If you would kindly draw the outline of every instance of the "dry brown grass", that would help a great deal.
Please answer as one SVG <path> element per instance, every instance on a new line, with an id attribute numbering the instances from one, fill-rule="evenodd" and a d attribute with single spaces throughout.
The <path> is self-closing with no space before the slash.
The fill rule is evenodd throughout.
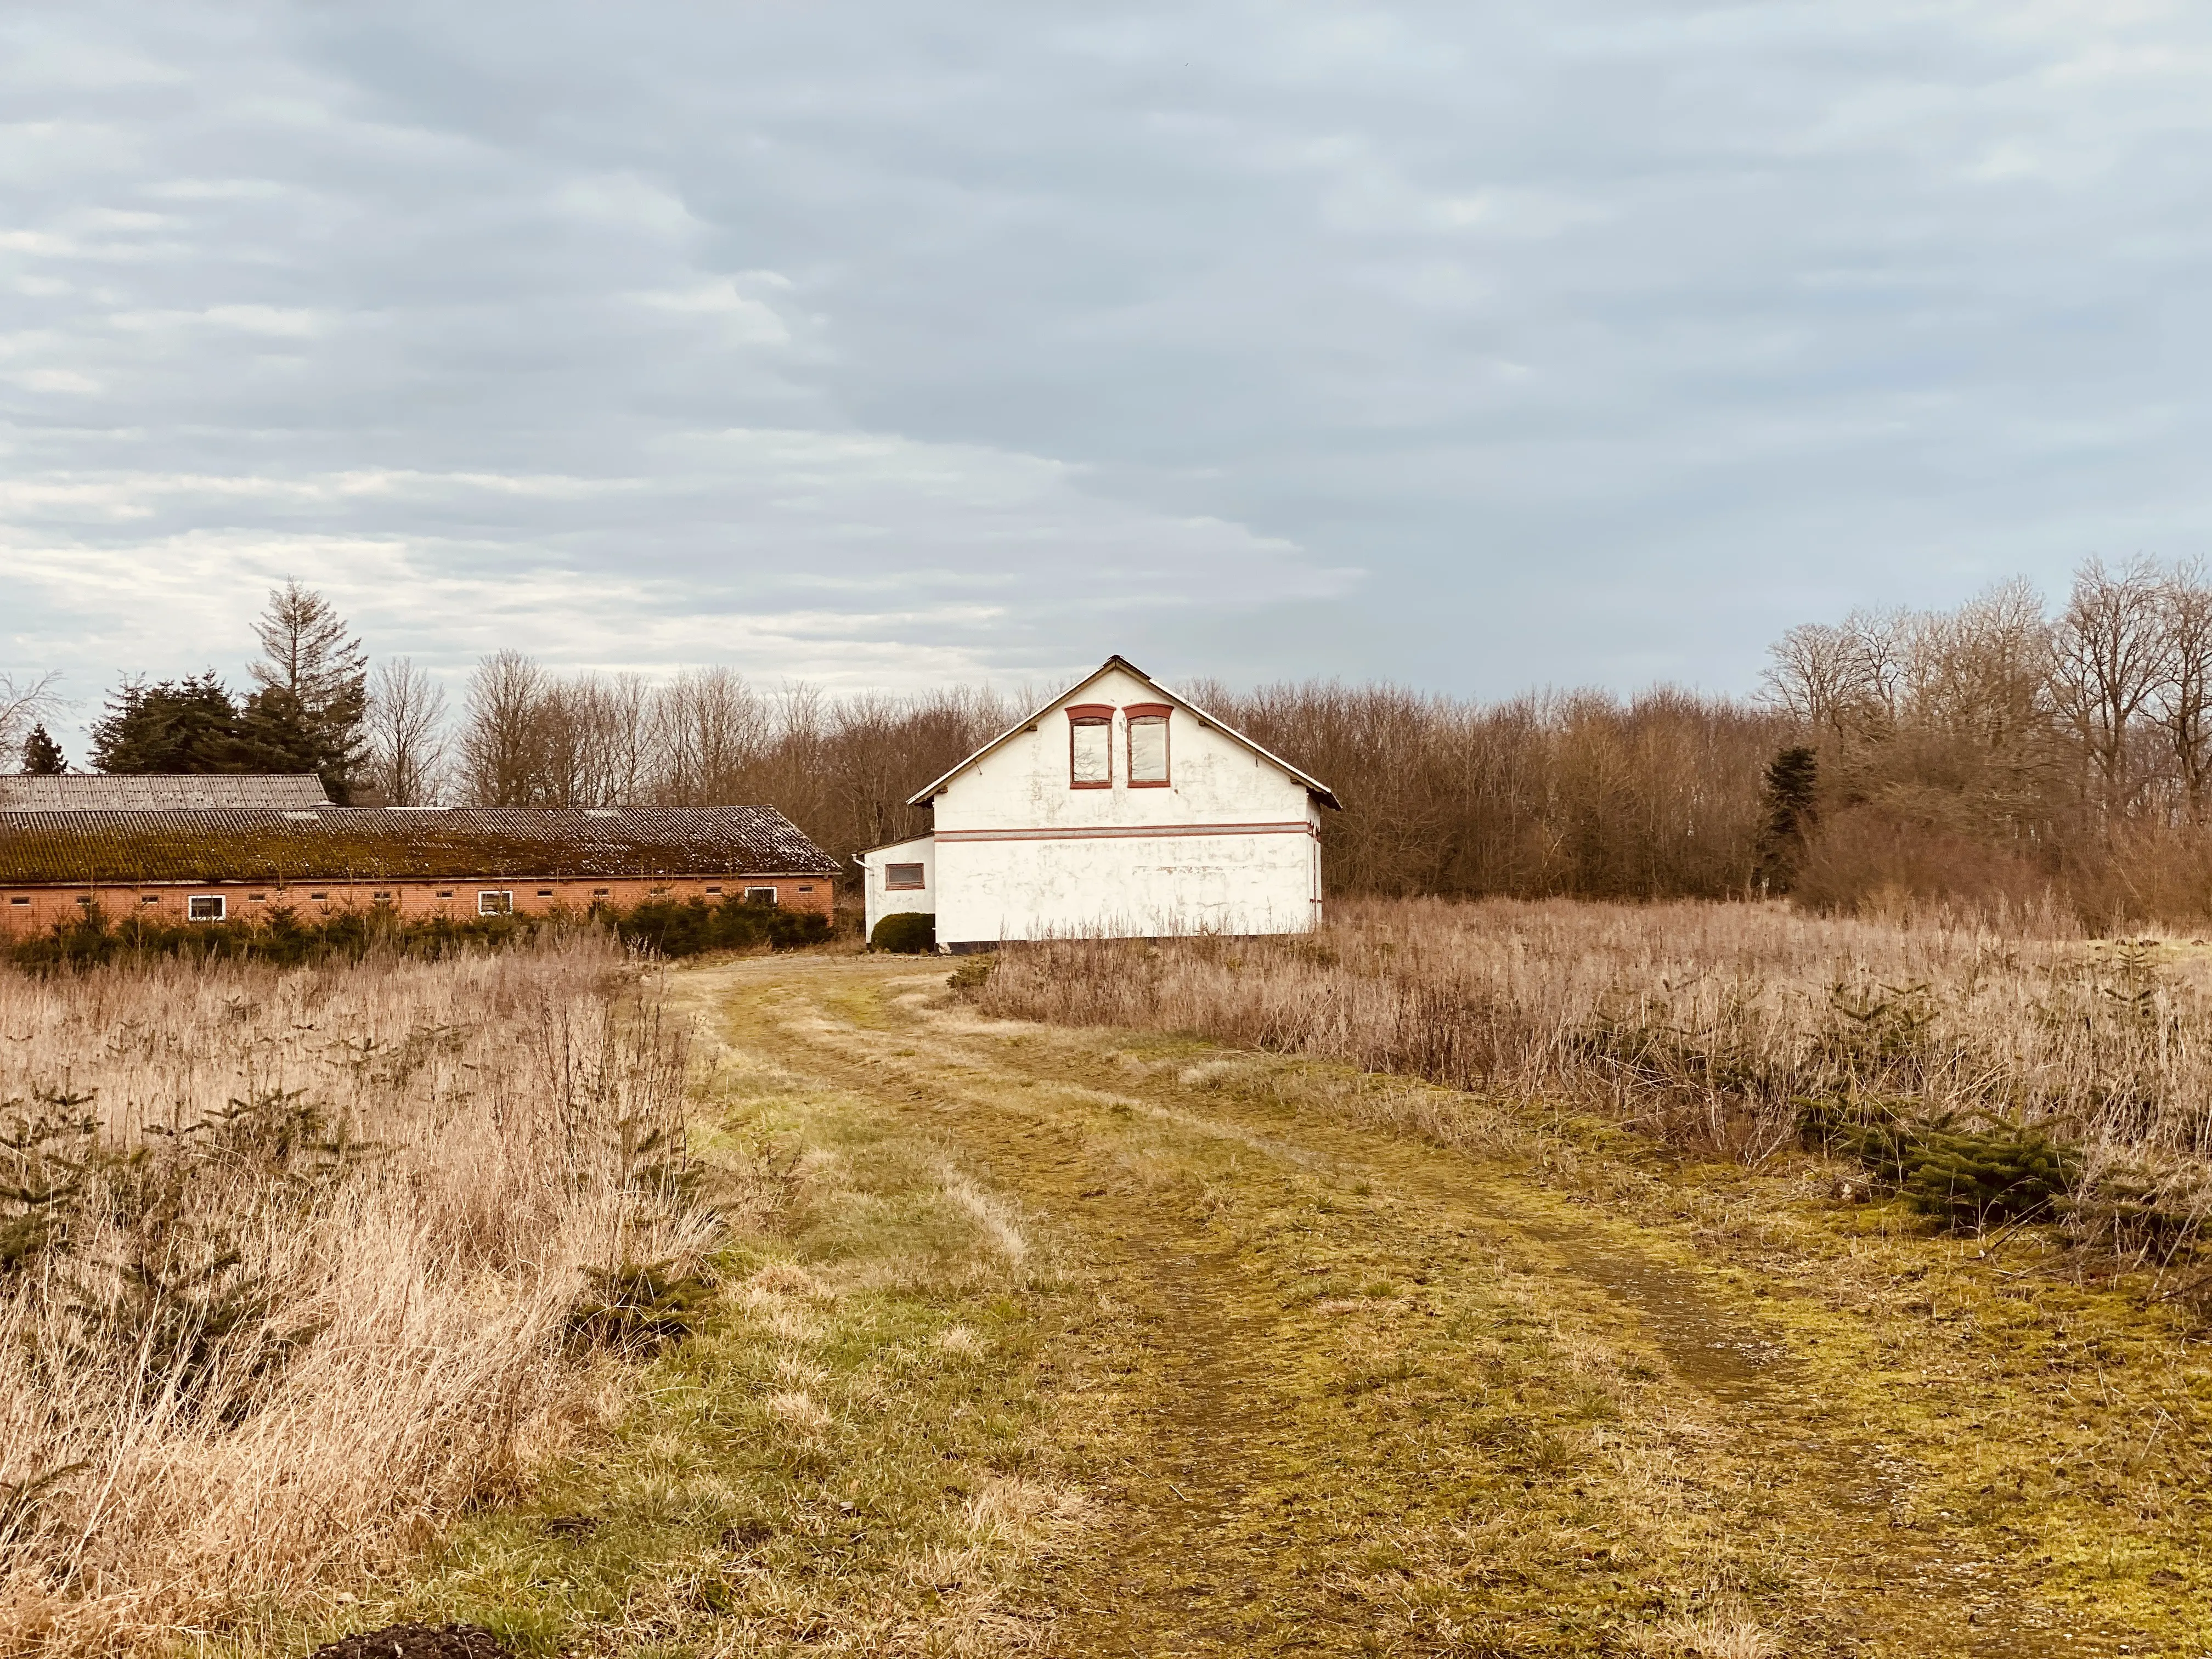
<path id="1" fill-rule="evenodd" d="M 527 954 L 296 970 L 164 963 L 50 980 L 0 977 L 0 1651 L 112 1651 L 214 1626 L 387 1562 L 460 1507 L 510 1487 L 524 1459 L 586 1416 L 594 1368 L 568 1333 L 590 1271 L 646 1261 L 696 1262 L 709 1224 L 689 1197 L 683 1145 L 684 1044 L 660 1020 L 657 990 L 601 942 L 580 939 Z"/>
<path id="2" fill-rule="evenodd" d="M 1558 1099 L 1695 1151 L 1755 1163 L 1797 1145 L 1808 1101 L 1878 1102 L 1917 1120 L 2033 1127 L 2081 1151 L 2069 1225 L 2124 1254 L 2172 1255 L 2212 1202 L 2212 956 L 2201 939 L 2086 940 L 2051 927 L 2014 927 L 1941 915 L 1882 921 L 1808 916 L 1778 905 L 1419 900 L 1343 903 L 1318 935 L 1253 940 L 1052 941 L 1007 951 L 980 994 L 986 1012 L 1059 1022 L 1186 1031 L 1231 1043 L 1314 1055 L 1493 1095 Z"/>

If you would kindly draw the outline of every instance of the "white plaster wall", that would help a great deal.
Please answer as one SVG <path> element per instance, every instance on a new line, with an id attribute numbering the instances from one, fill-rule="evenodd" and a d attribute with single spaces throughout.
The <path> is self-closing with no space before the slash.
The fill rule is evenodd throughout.
<path id="1" fill-rule="evenodd" d="M 1129 787 L 1126 720 L 1117 712 L 1113 726 L 1114 787 L 1070 788 L 1067 703 L 1149 703 L 1163 700 L 1156 689 L 1116 669 L 1069 695 L 1025 731 L 951 779 L 934 803 L 938 937 L 942 945 L 1057 935 L 1153 936 L 1202 932 L 1253 933 L 1309 931 L 1319 917 L 1319 811 L 1303 783 L 1178 705 L 1170 718 L 1170 786 Z M 1176 826 L 1297 825 L 1269 832 L 1175 836 Z M 1051 831 L 1134 830 L 1139 834 L 1051 839 Z M 963 832 L 1031 833 L 1020 839 L 963 841 Z"/>
<path id="2" fill-rule="evenodd" d="M 909 912 L 934 913 L 938 907 L 938 882 L 933 837 L 924 836 L 872 851 L 860 856 L 864 874 L 864 916 L 866 937 L 872 938 L 876 924 L 884 915 Z M 885 866 L 890 863 L 921 863 L 924 867 L 924 887 L 921 890 L 889 890 L 885 887 Z"/>
<path id="3" fill-rule="evenodd" d="M 946 842 L 937 849 L 940 887 L 937 934 L 942 945 L 1049 936 L 1152 937 L 1200 933 L 1244 934 L 1309 931 L 1319 920 L 1319 845 L 1311 835 L 1276 833 L 1054 841 Z"/>

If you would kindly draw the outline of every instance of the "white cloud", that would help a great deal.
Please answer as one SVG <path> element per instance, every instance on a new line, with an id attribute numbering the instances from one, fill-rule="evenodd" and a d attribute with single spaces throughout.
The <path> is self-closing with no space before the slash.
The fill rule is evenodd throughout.
<path id="1" fill-rule="evenodd" d="M 340 592 L 376 646 L 459 663 L 494 636 L 577 663 L 729 659 L 750 672 L 866 679 L 1065 666 L 1111 647 L 1224 675 L 1380 672 L 1472 690 L 1661 672 L 1738 686 L 1807 600 L 1936 602 L 2015 568 L 2051 579 L 2086 552 L 2209 552 L 2212 329 L 2196 303 L 2211 235 L 2212 13 L 2148 0 L 1968 0 L 1953 6 L 1570 0 L 1540 7 L 1139 1 L 1065 15 L 994 1 L 927 14 L 871 0 L 702 11 L 664 31 L 586 4 L 231 8 L 37 0 L 10 13 L 0 76 L 0 283 L 11 311 L 0 352 L 0 650 L 94 686 L 121 670 L 235 663 L 259 584 L 290 571 Z"/>
<path id="2" fill-rule="evenodd" d="M 793 332 L 773 305 L 743 293 L 736 278 L 715 278 L 682 288 L 644 292 L 634 296 L 638 303 L 653 310 L 717 319 L 732 344 L 789 344 Z M 773 279 L 773 273 L 759 273 L 758 276 Z"/>
<path id="3" fill-rule="evenodd" d="M 102 383 L 88 375 L 72 369 L 50 368 L 12 371 L 3 377 L 15 385 L 33 392 L 70 395 L 93 395 L 103 391 Z"/>

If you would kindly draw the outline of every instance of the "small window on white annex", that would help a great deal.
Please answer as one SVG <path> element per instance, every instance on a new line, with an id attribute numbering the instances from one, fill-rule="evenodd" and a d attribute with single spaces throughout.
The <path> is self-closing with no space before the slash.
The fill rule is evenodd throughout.
<path id="1" fill-rule="evenodd" d="M 925 886 L 925 866 L 918 862 L 909 863 L 891 863 L 885 866 L 885 887 L 887 890 L 911 891 L 923 890 Z"/>

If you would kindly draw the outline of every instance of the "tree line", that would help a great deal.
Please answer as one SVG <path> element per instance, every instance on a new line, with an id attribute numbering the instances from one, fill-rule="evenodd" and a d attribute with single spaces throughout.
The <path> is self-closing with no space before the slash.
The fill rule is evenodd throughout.
<path id="1" fill-rule="evenodd" d="M 2094 560 L 2081 567 L 2055 616 L 2026 582 L 2003 583 L 1956 610 L 1861 611 L 1836 624 L 1796 627 L 1773 647 L 1765 691 L 1799 736 L 1785 775 L 1769 776 L 1762 859 L 1774 882 L 1823 907 L 1851 906 L 1881 896 L 2027 901 L 2039 893 L 2059 896 L 2090 921 L 2212 913 L 2212 580 L 2201 563 L 2136 560 L 2114 567 Z"/>
<path id="2" fill-rule="evenodd" d="M 211 672 L 159 683 L 131 678 L 112 691 L 91 732 L 91 768 L 102 773 L 318 773 L 337 801 L 345 802 L 374 769 L 368 738 L 372 705 L 367 654 L 327 599 L 293 581 L 272 593 L 252 629 L 264 653 L 249 665 L 250 690 L 236 692 Z M 54 775 L 68 770 L 67 758 L 44 724 L 59 708 L 55 674 L 27 681 L 0 676 L 0 744 L 17 748 L 24 773 Z"/>
<path id="3" fill-rule="evenodd" d="M 1485 702 L 1337 682 L 1187 688 L 1197 702 L 1333 787 L 1347 806 L 1323 830 L 1328 884 L 1337 893 L 1668 897 L 1782 895 L 1830 909 L 1924 899 L 2030 904 L 2055 899 L 2091 919 L 2212 915 L 2212 580 L 2199 565 L 2084 564 L 2054 613 L 2024 581 L 2004 584 L 1954 610 L 1870 611 L 1790 629 L 1774 645 L 1761 694 L 1743 699 L 1662 688 L 1626 697 L 1587 690 Z M 316 770 L 341 801 L 546 806 L 773 804 L 837 858 L 929 827 L 905 798 L 1028 713 L 1032 699 L 975 688 L 834 698 L 805 685 L 764 690 L 725 666 L 666 677 L 556 672 L 516 651 L 486 656 L 452 708 L 438 681 L 404 658 L 375 665 L 322 595 L 287 583 L 254 625 L 262 651 L 241 693 L 209 675 L 117 688 L 93 730 L 92 765 L 105 771 Z M 27 770 L 63 763 L 35 716 L 51 706 L 51 683 L 0 681 L 0 740 L 21 745 Z"/>

